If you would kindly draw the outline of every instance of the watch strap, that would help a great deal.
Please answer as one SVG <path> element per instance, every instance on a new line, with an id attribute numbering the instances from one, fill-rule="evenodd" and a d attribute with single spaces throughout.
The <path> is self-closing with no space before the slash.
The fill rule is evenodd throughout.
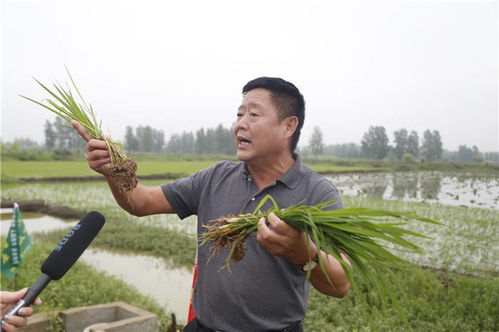
<path id="1" fill-rule="evenodd" d="M 319 262 L 319 249 L 316 254 L 313 259 L 312 259 L 300 267 L 303 272 L 308 272 L 312 270 L 316 267 Z"/>

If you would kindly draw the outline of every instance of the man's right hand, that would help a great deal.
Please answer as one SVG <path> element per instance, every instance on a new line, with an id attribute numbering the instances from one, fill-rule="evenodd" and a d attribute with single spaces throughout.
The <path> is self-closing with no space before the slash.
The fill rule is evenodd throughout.
<path id="1" fill-rule="evenodd" d="M 80 136 L 87 142 L 86 151 L 86 157 L 89 167 L 95 171 L 105 176 L 110 173 L 111 164 L 111 160 L 106 142 L 102 140 L 92 138 L 83 126 L 77 121 L 73 120 L 71 123 Z"/>
<path id="2" fill-rule="evenodd" d="M 110 176 L 112 164 L 106 141 L 92 138 L 83 126 L 75 120 L 70 122 L 82 138 L 87 142 L 86 157 L 89 167 L 100 174 L 104 175 L 117 202 L 124 210 L 136 216 L 142 216 L 163 213 L 176 213 L 166 198 L 160 186 L 152 187 L 147 187 L 139 183 L 131 193 L 125 194 L 117 187 L 116 179 Z M 133 199 L 133 204 L 130 203 Z"/>

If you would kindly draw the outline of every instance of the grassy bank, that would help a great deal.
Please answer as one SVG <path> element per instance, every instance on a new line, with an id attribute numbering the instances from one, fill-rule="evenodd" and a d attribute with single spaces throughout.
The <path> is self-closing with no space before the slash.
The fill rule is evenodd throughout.
<path id="1" fill-rule="evenodd" d="M 416 163 L 408 164 L 383 161 L 356 159 L 322 158 L 320 159 L 304 159 L 305 163 L 314 170 L 320 173 L 373 172 L 408 171 L 419 171 L 432 170 L 448 172 L 461 172 L 477 174 L 490 174 L 495 175 L 499 174 L 499 165 L 491 164 L 477 164 L 437 163 Z M 18 161 L 8 160 L 2 162 L 1 168 L 2 184 L 9 184 L 25 178 L 70 177 L 86 177 L 99 175 L 90 170 L 85 160 L 69 161 Z M 210 166 L 221 160 L 229 159 L 234 160 L 234 156 L 196 156 L 176 155 L 170 156 L 166 155 L 141 155 L 138 159 L 138 176 L 160 175 L 167 173 L 176 177 L 185 176 Z"/>

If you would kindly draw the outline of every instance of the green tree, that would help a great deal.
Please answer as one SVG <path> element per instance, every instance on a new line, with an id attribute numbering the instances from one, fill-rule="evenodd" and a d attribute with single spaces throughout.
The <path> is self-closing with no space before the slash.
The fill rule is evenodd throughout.
<path id="1" fill-rule="evenodd" d="M 59 117 L 56 117 L 52 126 L 55 138 L 54 145 L 55 147 L 60 149 L 75 150 L 81 150 L 85 148 L 85 141 L 81 139 L 78 133 L 63 120 Z"/>
<path id="2" fill-rule="evenodd" d="M 483 158 L 479 150 L 475 145 L 471 148 L 465 145 L 460 145 L 456 154 L 456 161 L 463 163 L 470 163 L 475 161 L 479 161 L 483 160 Z"/>
<path id="3" fill-rule="evenodd" d="M 140 151 L 147 152 L 152 152 L 154 149 L 154 142 L 153 131 L 152 127 L 148 126 L 140 126 L 136 128 L 136 136 L 139 143 L 140 149 Z"/>
<path id="4" fill-rule="evenodd" d="M 52 149 L 55 147 L 56 139 L 56 134 L 53 128 L 53 126 L 52 124 L 48 119 L 45 123 L 45 127 L 44 131 L 45 137 L 45 145 L 48 149 Z"/>
<path id="5" fill-rule="evenodd" d="M 377 159 L 381 160 L 386 157 L 390 149 L 388 144 L 389 140 L 387 136 L 385 128 L 382 126 L 370 126 L 369 130 L 364 134 L 361 142 L 361 146 L 362 154 L 368 158 Z"/>
<path id="6" fill-rule="evenodd" d="M 417 133 L 418 132 L 412 131 L 411 132 L 408 137 L 408 141 L 407 152 L 415 157 L 418 157 L 419 155 L 419 137 Z"/>
<path id="7" fill-rule="evenodd" d="M 164 131 L 153 129 L 153 148 L 154 152 L 160 153 L 163 149 L 165 145 Z"/>
<path id="8" fill-rule="evenodd" d="M 125 138 L 124 136 L 125 145 L 128 151 L 130 152 L 139 151 L 140 148 L 138 139 L 137 138 L 134 134 L 134 130 L 131 126 L 127 126 L 126 129 Z"/>
<path id="9" fill-rule="evenodd" d="M 401 129 L 399 130 L 394 132 L 394 142 L 395 144 L 393 152 L 398 160 L 401 160 L 404 154 L 408 152 L 409 146 L 409 138 L 408 133 L 406 129 Z"/>
<path id="10" fill-rule="evenodd" d="M 200 128 L 196 133 L 195 144 L 195 153 L 198 154 L 205 154 L 207 153 L 206 144 L 206 136 L 204 128 Z"/>
<path id="11" fill-rule="evenodd" d="M 194 149 L 195 141 L 194 134 L 191 132 L 188 133 L 184 131 L 180 137 L 181 147 L 181 151 L 185 153 L 194 153 Z"/>
<path id="12" fill-rule="evenodd" d="M 321 130 L 317 125 L 314 129 L 309 142 L 310 149 L 315 158 L 316 157 L 323 153 L 324 147 L 323 138 L 323 134 Z"/>
<path id="13" fill-rule="evenodd" d="M 441 159 L 443 151 L 443 144 L 439 132 L 434 130 L 435 131 L 426 130 L 423 135 L 423 141 L 421 146 L 421 150 L 420 152 L 423 158 L 427 161 L 433 161 Z"/>
<path id="14" fill-rule="evenodd" d="M 337 144 L 329 145 L 325 146 L 324 150 L 324 154 L 327 155 L 331 155 L 339 157 L 348 158 L 360 158 L 361 156 L 361 146 L 355 143 L 344 143 L 342 144 Z"/>

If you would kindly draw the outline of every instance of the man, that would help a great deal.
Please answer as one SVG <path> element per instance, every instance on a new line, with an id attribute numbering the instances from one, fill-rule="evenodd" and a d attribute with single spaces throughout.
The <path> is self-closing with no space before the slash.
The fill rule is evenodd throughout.
<path id="1" fill-rule="evenodd" d="M 292 84 L 281 79 L 262 77 L 249 82 L 243 89 L 243 99 L 233 129 L 237 147 L 237 157 L 241 163 L 225 161 L 186 178 L 158 187 L 147 187 L 140 184 L 133 190 L 130 200 L 117 189 L 116 182 L 108 172 L 110 159 L 103 141 L 92 139 L 78 123 L 72 123 L 83 138 L 87 139 L 87 157 L 90 167 L 105 176 L 116 199 L 122 208 L 134 215 L 141 216 L 162 213 L 177 213 L 181 219 L 193 214 L 198 215 L 198 235 L 204 231 L 203 225 L 209 221 L 230 214 L 252 212 L 266 194 L 271 194 L 282 208 L 298 203 L 312 205 L 331 200 L 337 201 L 331 208 L 341 208 L 342 204 L 337 189 L 325 179 L 302 164 L 298 155 L 292 153 L 297 145 L 304 119 L 304 100 L 298 89 Z M 331 296 L 344 297 L 350 286 L 348 280 L 339 262 L 318 249 L 307 236 L 272 214 L 266 220 L 260 219 L 256 237 L 250 237 L 245 244 L 248 249 L 245 259 L 231 266 L 232 273 L 222 268 L 228 252 L 222 250 L 211 259 L 210 245 L 198 246 L 198 277 L 193 302 L 197 320 L 198 331 L 301 331 L 300 321 L 304 318 L 310 283 L 306 280 L 306 270 L 311 269 L 310 282 L 318 291 Z M 313 265 L 321 254 L 332 285 L 328 281 L 321 269 Z"/>

